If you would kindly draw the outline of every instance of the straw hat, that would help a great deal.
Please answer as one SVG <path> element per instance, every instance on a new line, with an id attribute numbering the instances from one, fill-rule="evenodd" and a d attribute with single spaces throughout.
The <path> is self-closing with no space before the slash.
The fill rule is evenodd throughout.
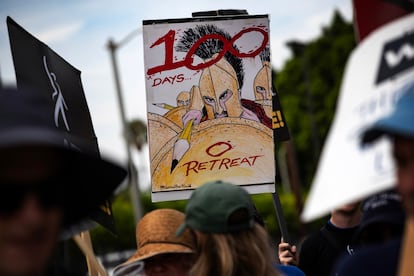
<path id="1" fill-rule="evenodd" d="M 140 261 L 156 255 L 168 253 L 192 253 L 195 248 L 195 241 L 193 235 L 188 230 L 178 237 L 176 237 L 175 233 L 179 226 L 184 222 L 185 216 L 182 212 L 172 209 L 163 208 L 152 211 L 146 214 L 138 223 L 136 229 L 137 252 L 125 262 L 117 266 L 115 270 L 122 269 L 138 261 Z"/>

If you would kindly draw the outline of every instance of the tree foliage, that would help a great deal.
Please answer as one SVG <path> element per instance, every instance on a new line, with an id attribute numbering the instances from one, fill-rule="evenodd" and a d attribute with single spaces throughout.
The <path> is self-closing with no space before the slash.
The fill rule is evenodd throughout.
<path id="1" fill-rule="evenodd" d="M 347 59 L 349 55 L 355 46 L 353 27 L 352 23 L 347 22 L 337 10 L 336 10 L 329 26 L 323 27 L 321 36 L 310 42 L 291 41 L 287 43 L 292 52 L 292 58 L 287 61 L 281 71 L 275 73 L 274 81 L 277 88 L 281 103 L 297 154 L 297 161 L 302 182 L 308 189 L 315 172 L 318 161 L 319 155 L 335 113 L 336 103 Z"/>

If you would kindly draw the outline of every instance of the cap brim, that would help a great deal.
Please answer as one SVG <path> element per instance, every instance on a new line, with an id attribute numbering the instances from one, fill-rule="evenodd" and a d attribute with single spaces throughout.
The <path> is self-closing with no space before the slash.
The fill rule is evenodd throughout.
<path id="1" fill-rule="evenodd" d="M 115 267 L 114 274 L 116 270 L 120 276 L 120 271 L 134 271 L 138 268 L 133 268 L 139 265 L 140 262 L 157 255 L 166 254 L 189 254 L 194 253 L 192 249 L 186 246 L 178 244 L 164 243 L 151 243 L 137 250 L 136 253 L 125 262 Z"/>
<path id="2" fill-rule="evenodd" d="M 396 112 L 387 117 L 379 120 L 370 127 L 363 132 L 361 138 L 361 144 L 368 144 L 373 142 L 383 135 L 394 136 L 401 136 L 414 137 L 414 125 L 412 122 L 413 118 L 405 112 L 396 111 Z"/>
<path id="3" fill-rule="evenodd" d="M 176 231 L 175 235 L 178 237 L 178 236 L 182 235 L 185 230 L 187 227 L 186 223 L 185 222 L 181 224 Z"/>

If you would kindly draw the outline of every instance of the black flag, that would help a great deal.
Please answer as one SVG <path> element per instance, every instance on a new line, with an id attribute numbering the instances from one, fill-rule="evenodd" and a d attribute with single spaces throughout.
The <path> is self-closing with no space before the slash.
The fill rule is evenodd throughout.
<path id="1" fill-rule="evenodd" d="M 11 18 L 7 16 L 7 21 L 11 50 L 15 69 L 17 86 L 19 88 L 28 87 L 50 99 L 51 107 L 53 110 L 55 126 L 60 129 L 77 136 L 82 137 L 88 141 L 88 148 L 77 148 L 81 151 L 86 151 L 95 153 L 100 156 L 97 140 L 94 130 L 87 103 L 84 93 L 81 81 L 81 72 L 66 61 L 45 44 L 37 39 L 19 25 Z M 115 232 L 111 206 L 108 201 L 104 206 L 99 207 L 90 219 L 97 222 L 111 231 Z M 75 234 L 91 228 L 94 224 L 90 221 L 81 225 L 75 226 L 75 229 L 69 229 L 70 234 Z M 77 145 L 71 144 L 70 146 L 78 147 Z"/>
<path id="2" fill-rule="evenodd" d="M 279 141 L 286 141 L 290 139 L 290 135 L 289 131 L 282 108 L 278 95 L 275 88 L 272 85 L 272 93 L 273 91 L 272 100 L 272 108 L 273 112 L 272 117 L 272 125 L 275 143 Z"/>

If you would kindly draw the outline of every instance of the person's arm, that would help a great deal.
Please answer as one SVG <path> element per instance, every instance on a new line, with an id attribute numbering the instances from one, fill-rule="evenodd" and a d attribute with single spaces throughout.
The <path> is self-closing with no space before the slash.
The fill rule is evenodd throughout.
<path id="1" fill-rule="evenodd" d="M 296 265 L 298 264 L 297 259 L 297 249 L 295 245 L 293 245 L 293 246 L 288 243 L 284 242 L 282 237 L 281 242 L 278 246 L 278 255 L 280 263 L 284 265 Z"/>

